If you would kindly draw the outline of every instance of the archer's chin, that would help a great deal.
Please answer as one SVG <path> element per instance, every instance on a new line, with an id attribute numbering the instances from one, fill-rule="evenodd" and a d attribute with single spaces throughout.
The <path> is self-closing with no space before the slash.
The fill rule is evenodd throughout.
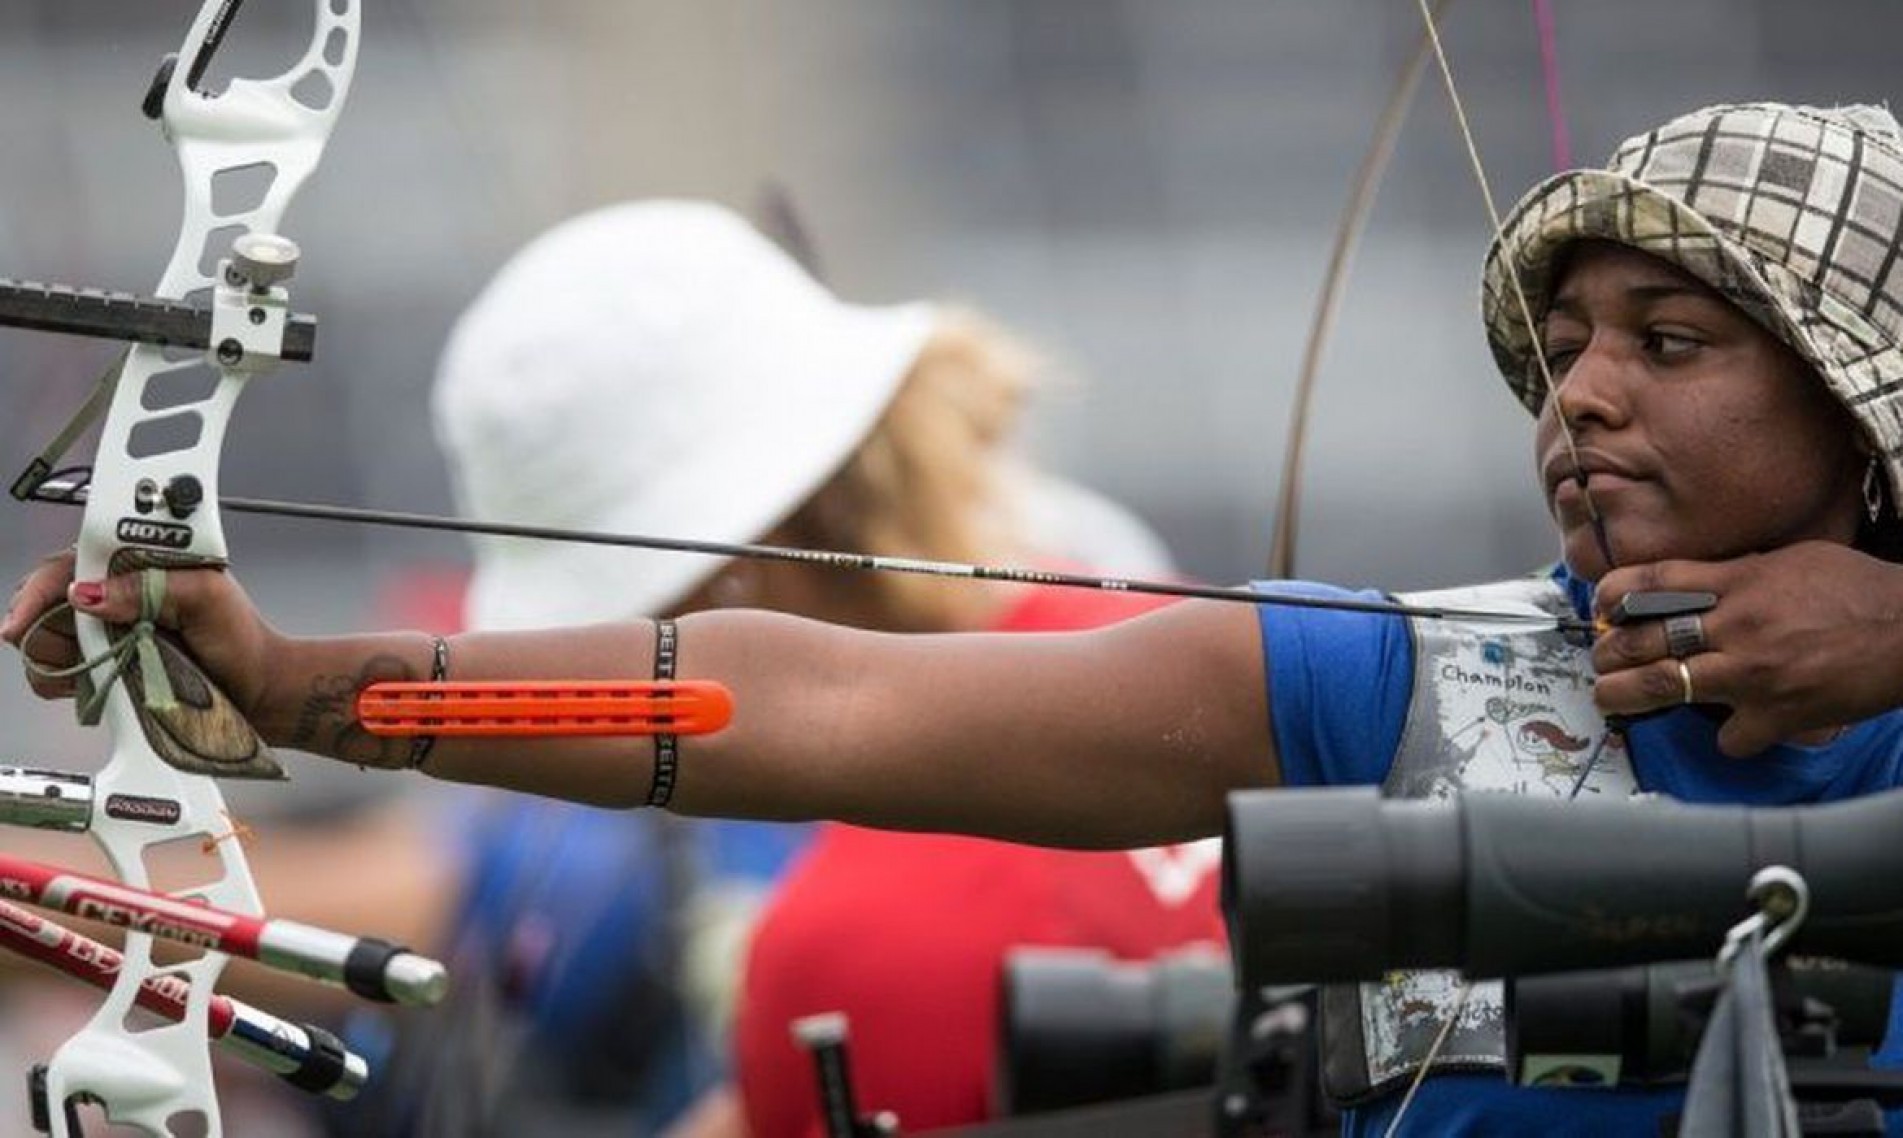
<path id="1" fill-rule="evenodd" d="M 1588 523 L 1567 528 L 1562 541 L 1561 554 L 1568 571 L 1575 577 L 1596 584 L 1611 568 L 1596 536 L 1594 528 Z"/>

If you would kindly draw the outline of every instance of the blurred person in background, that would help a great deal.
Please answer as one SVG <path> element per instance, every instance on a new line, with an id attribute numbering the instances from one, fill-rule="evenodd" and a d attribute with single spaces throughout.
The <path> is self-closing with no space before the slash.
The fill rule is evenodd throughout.
<path id="1" fill-rule="evenodd" d="M 865 307 L 841 303 L 743 219 L 713 204 L 653 200 L 609 207 L 562 223 L 518 252 L 459 320 L 444 354 L 433 406 L 464 512 L 482 520 L 954 560 L 1073 565 L 1078 555 L 1117 559 L 1120 572 L 1167 572 L 1162 544 L 1121 507 L 1021 462 L 1009 445 L 1040 365 L 1011 335 L 974 313 L 926 304 Z M 846 1011 L 852 1021 L 863 1093 L 915 1129 L 986 1118 L 1001 960 L 1014 943 L 1097 945 L 1127 958 L 1220 939 L 1211 845 L 1129 853 L 1076 853 L 828 826 L 772 905 L 745 972 L 736 1042 L 746 1113 L 760 1136 L 817 1132 L 812 1060 L 795 1049 L 787 1024 L 807 1012 Z M 502 1080 L 498 1133 L 574 1133 L 581 1123 L 740 1134 L 737 1100 L 718 1092 L 682 1114 L 716 1079 L 747 931 L 776 869 L 806 831 L 512 799 L 489 803 L 476 820 L 473 871 L 453 940 L 511 1000 L 526 1001 L 531 1026 L 508 1064 L 478 1059 Z M 1155 607 L 1152 599 L 890 575 L 850 575 L 804 566 L 489 538 L 480 539 L 465 609 L 471 629 L 525 628 L 748 605 L 894 632 L 1088 627 Z M 946 905 L 967 915 L 956 936 L 937 926 Z"/>

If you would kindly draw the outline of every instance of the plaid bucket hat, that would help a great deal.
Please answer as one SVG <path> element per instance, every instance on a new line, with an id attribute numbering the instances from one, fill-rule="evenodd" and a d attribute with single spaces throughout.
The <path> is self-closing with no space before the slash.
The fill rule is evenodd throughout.
<path id="1" fill-rule="evenodd" d="M 1668 261 L 1715 289 L 1807 360 L 1859 424 L 1882 461 L 1897 508 L 1903 513 L 1903 354 L 1903 133 L 1889 111 L 1869 105 L 1827 109 L 1754 102 L 1702 108 L 1622 143 L 1604 170 L 1574 170 L 1557 175 L 1530 191 L 1508 216 L 1487 255 L 1483 272 L 1482 316 L 1497 366 L 1518 399 L 1537 415 L 1548 396 L 1536 356 L 1540 345 L 1521 313 L 1508 266 L 1517 274 L 1536 319 L 1550 303 L 1557 255 L 1570 242 L 1598 238 L 1630 246 Z"/>

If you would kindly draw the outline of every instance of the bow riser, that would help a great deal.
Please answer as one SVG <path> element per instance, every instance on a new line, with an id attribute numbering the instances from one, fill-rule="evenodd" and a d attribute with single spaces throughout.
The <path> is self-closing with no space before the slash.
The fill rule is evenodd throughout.
<path id="1" fill-rule="evenodd" d="M 267 331 L 281 306 L 282 290 L 259 294 L 212 276 L 234 237 L 249 233 L 276 234 L 290 200 L 317 163 L 351 85 L 361 20 L 356 0 L 313 0 L 314 32 L 302 59 L 276 79 L 235 79 L 216 97 L 189 89 L 213 26 L 231 15 L 224 0 L 208 0 L 193 23 L 164 91 L 162 125 L 179 158 L 185 191 L 180 236 L 155 293 L 164 298 L 211 297 L 214 306 L 230 305 L 244 324 L 256 309 Z M 246 352 L 241 358 L 189 357 L 141 344 L 128 352 L 101 436 L 77 553 L 78 579 L 99 580 L 128 549 L 161 561 L 223 564 L 227 548 L 217 505 L 219 458 L 232 409 L 247 380 L 275 361 Z M 150 936 L 131 933 L 115 984 L 93 1020 L 58 1051 L 45 1074 L 50 1131 L 58 1137 L 72 1133 L 64 1105 L 72 1095 L 100 1102 L 112 1121 L 163 1136 L 181 1114 L 201 1116 L 209 1136 L 222 1133 L 206 1040 L 210 1001 L 226 958 L 218 952 L 162 968 L 152 961 Z M 162 760 L 148 741 L 125 682 L 108 692 L 103 713 L 113 742 L 111 758 L 94 783 L 100 802 L 119 795 L 176 802 L 181 809 L 171 823 L 97 816 L 91 828 L 122 881 L 150 886 L 146 855 L 153 847 L 187 838 L 224 838 L 233 826 L 215 780 L 183 773 Z M 263 907 L 239 842 L 215 839 L 216 874 L 180 892 L 220 908 L 256 915 Z M 186 981 L 191 988 L 183 1021 L 133 1032 L 126 1027 L 139 991 L 157 977 Z M 82 651 L 90 658 L 109 649 L 108 629 L 82 614 L 75 619 Z"/>

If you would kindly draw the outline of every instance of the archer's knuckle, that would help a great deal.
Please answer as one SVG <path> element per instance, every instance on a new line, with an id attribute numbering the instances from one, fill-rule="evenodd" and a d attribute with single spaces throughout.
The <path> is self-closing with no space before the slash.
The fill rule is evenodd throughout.
<path id="1" fill-rule="evenodd" d="M 1797 677 L 1787 669 L 1780 669 L 1761 658 L 1735 656 L 1730 657 L 1732 684 L 1739 691 L 1752 693 L 1754 698 L 1760 701 L 1788 698 Z"/>
<path id="2" fill-rule="evenodd" d="M 1671 668 L 1657 667 L 1639 669 L 1632 673 L 1643 695 L 1653 702 L 1675 700 L 1682 694 L 1683 682 L 1675 666 Z"/>
<path id="3" fill-rule="evenodd" d="M 1654 658 L 1656 654 L 1645 653 L 1640 647 L 1639 638 L 1633 630 L 1615 629 L 1601 637 L 1593 650 L 1594 663 L 1603 671 L 1618 671 L 1628 669 Z"/>
<path id="4" fill-rule="evenodd" d="M 1632 681 L 1631 673 L 1621 673 L 1617 676 L 1600 678 L 1594 685 L 1592 691 L 1594 703 L 1603 713 L 1621 713 L 1641 710 L 1645 706 L 1638 687 Z"/>

